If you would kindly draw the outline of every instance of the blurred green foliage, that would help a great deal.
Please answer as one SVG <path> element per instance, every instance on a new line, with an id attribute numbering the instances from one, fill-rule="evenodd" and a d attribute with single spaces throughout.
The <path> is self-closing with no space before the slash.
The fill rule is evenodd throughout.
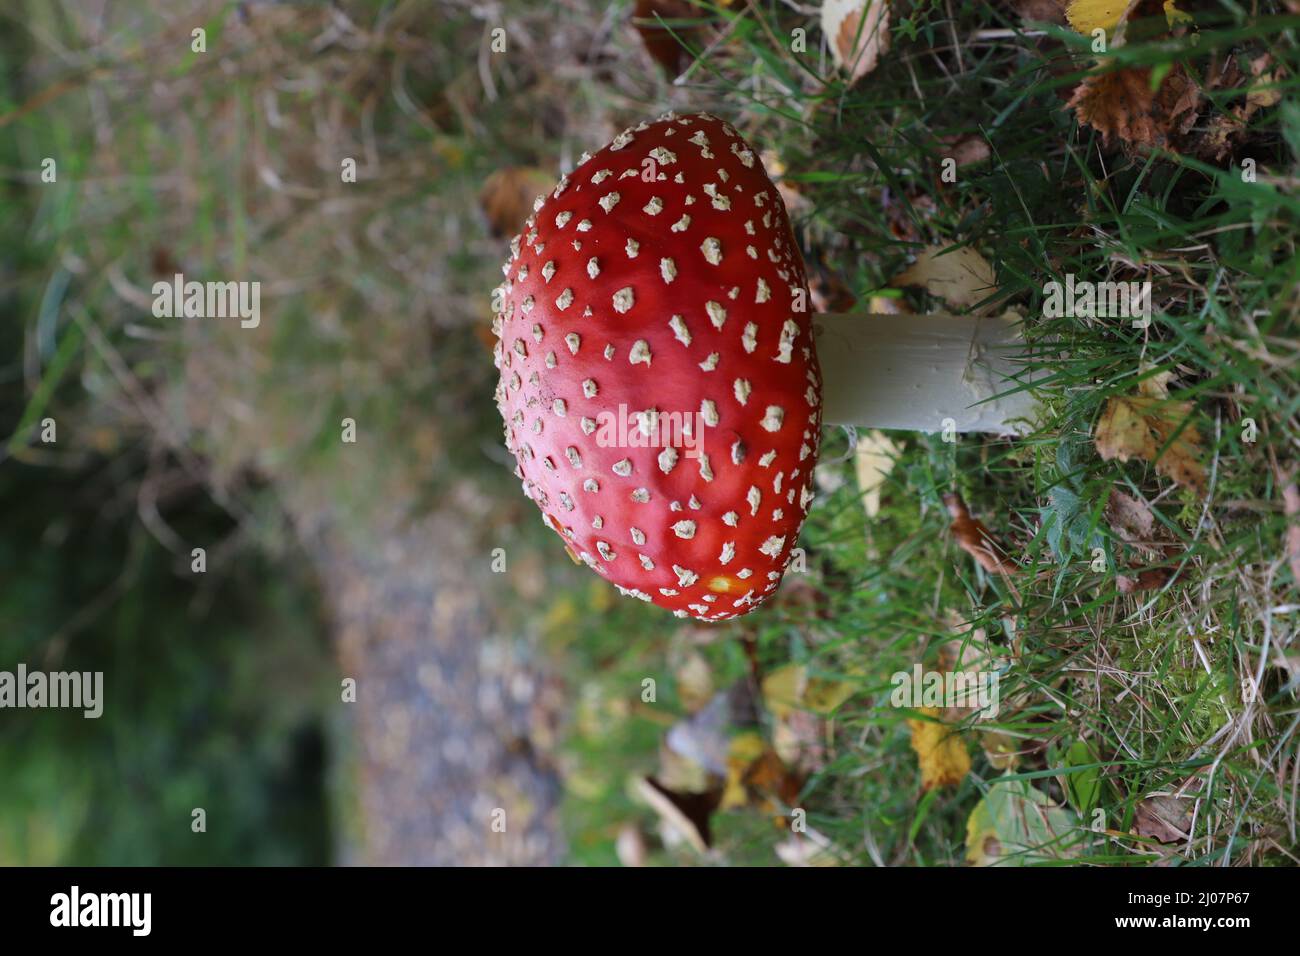
<path id="1" fill-rule="evenodd" d="M 99 421 L 83 390 L 86 340 L 61 306 L 77 282 L 61 264 L 56 231 L 37 227 L 73 198 L 69 188 L 47 193 L 11 177 L 0 186 L 0 670 L 103 671 L 103 715 L 89 720 L 78 710 L 0 709 L 0 865 L 319 864 L 332 860 L 323 702 L 336 699 L 338 685 L 312 585 L 293 560 L 277 562 L 241 540 L 227 511 L 164 457 L 166 477 L 181 479 L 160 504 L 163 520 L 182 541 L 209 549 L 207 573 L 191 573 L 189 553 L 172 554 L 137 516 L 136 495 L 146 469 L 160 464 L 130 432 Z M 26 36 L 6 29 L 0 52 L 8 82 L 0 87 L 0 115 L 30 95 L 19 78 Z M 32 426 L 47 414 L 58 422 L 58 444 L 33 443 Z M 0 167 L 22 169 L 18 137 L 0 137 Z M 63 175 L 73 177 L 81 150 L 69 147 Z M 193 809 L 206 812 L 206 833 L 192 831 Z M 50 135 L 65 138 L 71 131 L 55 125 Z"/>
<path id="2" fill-rule="evenodd" d="M 310 590 L 282 566 L 273 574 L 264 558 L 251 554 L 229 571 L 213 571 L 203 585 L 178 575 L 174 558 L 145 531 L 133 512 L 112 518 L 85 495 L 85 475 L 9 463 L 0 470 L 0 511 L 6 516 L 0 543 L 0 669 L 103 671 L 103 715 L 89 720 L 79 710 L 0 710 L 0 864 L 269 864 L 326 863 L 330 856 L 322 702 L 337 686 Z M 229 521 L 211 503 L 199 497 L 176 517 L 176 529 L 197 542 L 228 530 Z M 200 807 L 206 811 L 206 833 L 191 832 L 191 812 Z"/>

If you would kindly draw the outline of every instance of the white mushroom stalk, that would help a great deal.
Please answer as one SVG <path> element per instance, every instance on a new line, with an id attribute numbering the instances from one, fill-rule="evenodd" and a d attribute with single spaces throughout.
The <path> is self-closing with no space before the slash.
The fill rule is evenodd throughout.
<path id="1" fill-rule="evenodd" d="M 1024 345 L 1014 318 L 935 315 L 820 314 L 813 317 L 814 334 L 823 381 L 823 421 L 828 424 L 852 425 L 879 429 L 950 433 L 971 432 L 1024 435 L 1033 429 L 1041 406 L 1025 386 L 1034 378 L 1023 366 Z"/>

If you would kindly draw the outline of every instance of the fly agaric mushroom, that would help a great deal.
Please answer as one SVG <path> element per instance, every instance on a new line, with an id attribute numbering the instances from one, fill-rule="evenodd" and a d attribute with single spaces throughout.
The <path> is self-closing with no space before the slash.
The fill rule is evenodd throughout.
<path id="1" fill-rule="evenodd" d="M 753 150 L 729 124 L 707 114 L 667 116 L 625 131 L 537 200 L 523 234 L 514 238 L 497 300 L 495 361 L 500 374 L 496 397 L 522 486 L 572 554 L 632 596 L 699 620 L 718 621 L 749 612 L 777 589 L 809 506 L 823 414 L 823 368 L 828 369 L 827 407 L 836 422 L 939 431 L 950 417 L 956 430 L 1002 430 L 1026 405 L 1012 396 L 967 407 L 994 396 L 1004 368 L 974 379 L 972 356 L 990 354 L 1008 335 L 1005 327 L 967 318 L 909 316 L 901 327 L 879 317 L 821 316 L 822 369 L 814 345 L 805 272 L 782 200 Z"/>

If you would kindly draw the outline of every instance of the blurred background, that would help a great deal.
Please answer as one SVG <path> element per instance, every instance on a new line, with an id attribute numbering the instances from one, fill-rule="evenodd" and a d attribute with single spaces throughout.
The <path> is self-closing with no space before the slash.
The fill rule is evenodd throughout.
<path id="1" fill-rule="evenodd" d="M 616 133 L 615 118 L 660 108 L 663 90 L 624 6 L 592 3 L 135 3 L 77 2 L 5 4 L 0 148 L 5 180 L 0 416 L 8 444 L 0 447 L 0 666 L 105 672 L 104 718 L 57 711 L 7 711 L 0 726 L 0 863 L 560 863 L 567 852 L 559 836 L 556 731 L 569 706 L 553 661 L 538 653 L 535 609 L 564 553 L 542 547 L 534 512 L 510 474 L 491 397 L 495 374 L 485 336 L 505 245 L 557 168 Z M 154 318 L 152 284 L 180 272 L 191 278 L 260 280 L 262 322 Z M 506 549 L 510 573 L 489 582 L 492 548 Z M 57 422 L 56 443 L 35 442 L 32 425 Z M 506 834 L 488 828 L 495 808 L 509 810 Z M 510 37 L 506 55 L 488 48 L 498 26 Z M 193 809 L 206 810 L 207 833 L 191 832 Z M 356 444 L 341 441 L 343 419 L 356 422 Z M 204 548 L 206 570 L 194 572 L 193 548 Z M 345 678 L 356 682 L 356 702 L 343 702 Z"/>
<path id="2" fill-rule="evenodd" d="M 1170 221 L 1232 199 L 1212 183 L 1175 206 L 1174 174 L 1076 152 L 1059 39 L 1013 40 L 1029 15 L 1065 30 L 1060 3 L 900 3 L 901 32 L 915 44 L 881 67 L 874 90 L 851 94 L 822 33 L 815 4 L 498 0 L 283 2 L 3 0 L 0 20 L 0 667 L 104 672 L 104 717 L 88 721 L 75 711 L 0 711 L 0 864 L 579 864 L 709 862 L 972 862 L 967 826 L 990 778 L 1020 770 L 1009 812 L 1049 799 L 1073 819 L 1103 805 L 1123 835 L 1151 792 L 1178 792 L 1221 723 L 1216 696 L 1236 687 L 1256 620 L 1232 618 L 1211 657 L 1161 642 L 1184 622 L 1228 619 L 1239 594 L 1198 609 L 1176 598 L 1111 633 L 1123 595 L 1077 596 L 1100 580 L 1068 555 L 1111 540 L 1094 493 L 1120 473 L 1080 467 L 1090 421 L 1102 400 L 1062 380 L 1053 431 L 1038 441 L 946 444 L 918 435 L 874 448 L 883 486 L 842 435 L 828 434 L 818 504 L 805 535 L 810 564 L 762 614 L 717 629 L 689 626 L 618 594 L 567 559 L 513 479 L 494 406 L 489 303 L 507 247 L 539 191 L 626 126 L 669 109 L 718 111 L 761 147 L 798 224 L 820 310 L 849 310 L 860 293 L 874 311 L 907 311 L 906 295 L 888 284 L 918 244 L 946 236 L 1004 236 L 993 259 L 1008 298 L 1035 303 L 1042 268 L 1107 247 L 1112 269 L 1186 241 Z M 999 730 L 970 735 L 947 769 L 928 766 L 910 712 L 873 710 L 894 671 L 966 652 L 951 639 L 969 632 L 1032 663 Z M 1295 848 L 1291 732 L 1264 760 L 1234 751 L 1222 757 L 1214 828 L 1194 852 L 1220 852 L 1227 827 L 1251 860 Z M 1232 315 L 1294 295 L 1293 207 L 1280 197 L 1272 208 L 1241 204 L 1210 225 L 1229 236 L 1215 268 L 1248 277 Z M 941 494 L 955 486 L 1027 550 L 1081 578 L 1029 578 L 1017 593 L 970 565 L 950 537 Z M 261 321 L 154 317 L 152 285 L 179 272 L 190 279 L 261 282 Z M 1286 521 L 1279 510 L 1232 511 L 1203 569 L 1278 560 Z M 983 129 L 991 138 L 957 186 L 941 186 L 921 157 Z M 1154 679 L 1166 705 L 1155 718 L 1115 689 L 1070 684 L 1079 670 Z M 1098 334 L 1073 341 L 1085 381 L 1112 382 L 1134 362 Z M 1295 419 L 1293 365 L 1237 376 L 1289 410 L 1274 427 L 1283 445 Z M 1046 544 L 1040 521 L 1060 474 L 1072 474 L 1072 531 Z M 1276 494 L 1250 483 L 1267 469 L 1224 457 L 1222 495 L 1251 503 Z M 1153 863 L 1189 847 L 1150 836 L 1113 855 Z M 1256 354 L 1274 326 L 1223 335 L 1219 355 Z M 1198 508 L 1174 496 L 1165 502 L 1172 534 L 1197 537 Z M 1256 143 L 1261 160 L 1291 169 L 1285 131 L 1270 126 Z M 1198 264 L 1164 270 L 1173 296 L 1208 291 Z M 1263 737 L 1288 723 L 1283 715 L 1234 708 L 1230 718 Z M 779 819 L 794 804 L 807 807 L 816 837 L 792 836 Z M 1038 771 L 1072 764 L 1090 783 L 1079 788 Z M 1128 769 L 1103 784 L 1095 767 L 1114 758 Z M 794 57 L 784 38 L 804 28 L 808 53 Z M 1288 698 L 1286 665 L 1268 687 Z M 1154 487 L 1135 464 L 1130 491 Z M 1166 714 L 1184 736 L 1171 748 Z"/>
<path id="3" fill-rule="evenodd" d="M 572 5 L 443 3 L 8 3 L 2 14 L 4 229 L 0 418 L 12 440 L 0 448 L 0 663 L 52 670 L 103 670 L 107 706 L 97 722 L 69 712 L 6 712 L 0 728 L 0 863 L 560 862 L 556 773 L 532 742 L 561 711 L 512 605 L 544 593 L 548 553 L 532 552 L 531 505 L 512 492 L 491 398 L 494 370 L 481 337 L 510 219 L 541 186 L 506 182 L 491 225 L 477 198 L 489 174 L 502 166 L 558 161 L 609 133 L 608 105 L 621 97 L 653 98 L 655 82 L 616 65 L 640 54 L 622 11 Z M 262 322 L 253 330 L 234 321 L 154 318 L 152 282 L 180 272 L 192 278 L 260 280 Z M 514 583 L 486 590 L 490 548 L 510 548 Z M 488 29 L 508 28 L 512 52 L 489 65 Z M 57 422 L 57 443 L 32 442 L 29 423 Z M 510 808 L 508 834 L 493 835 L 487 825 L 494 807 Z M 207 811 L 207 834 L 191 832 L 192 809 Z M 341 442 L 343 419 L 356 422 L 356 444 Z M 51 157 L 54 182 L 31 175 Z M 192 549 L 204 548 L 206 569 L 195 573 Z M 355 704 L 343 701 L 345 678 L 356 682 Z"/>

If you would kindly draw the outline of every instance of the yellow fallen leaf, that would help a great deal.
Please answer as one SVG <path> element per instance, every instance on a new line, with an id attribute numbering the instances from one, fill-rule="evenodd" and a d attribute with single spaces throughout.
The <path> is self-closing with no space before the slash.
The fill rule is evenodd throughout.
<path id="1" fill-rule="evenodd" d="M 762 694 L 767 708 L 776 720 L 780 721 L 791 712 L 800 709 L 804 682 L 806 681 L 806 667 L 798 664 L 788 664 L 766 674 L 762 681 Z"/>
<path id="2" fill-rule="evenodd" d="M 874 518 L 880 510 L 880 490 L 893 467 L 902 446 L 889 439 L 882 431 L 872 430 L 858 435 L 854 455 L 855 471 L 867 518 Z"/>
<path id="3" fill-rule="evenodd" d="M 825 0 L 822 5 L 821 24 L 837 66 L 849 73 L 851 83 L 877 68 L 880 56 L 889 51 L 889 26 L 890 12 L 887 0 Z"/>
<path id="4" fill-rule="evenodd" d="M 1130 6 L 1130 0 L 1071 0 L 1066 13 L 1070 25 L 1079 33 L 1089 34 L 1095 29 L 1112 30 L 1118 25 L 1121 19 Z M 1163 9 L 1168 24 L 1171 28 L 1181 23 L 1193 23 L 1195 18 L 1178 9 L 1176 0 L 1164 0 Z"/>
<path id="5" fill-rule="evenodd" d="M 720 806 L 724 810 L 746 806 L 749 801 L 748 791 L 745 786 L 745 775 L 753 764 L 761 758 L 767 747 L 761 735 L 756 732 L 751 731 L 741 733 L 732 738 L 727 757 L 727 778 Z"/>
<path id="6" fill-rule="evenodd" d="M 1082 34 L 1089 34 L 1096 29 L 1110 30 L 1114 28 L 1130 5 L 1130 0 L 1071 0 L 1067 8 L 1066 15 L 1072 28 Z"/>
<path id="7" fill-rule="evenodd" d="M 1094 431 L 1094 442 L 1102 458 L 1108 460 L 1117 458 L 1123 462 L 1135 457 L 1149 461 L 1153 460 L 1158 450 L 1154 432 L 1147 421 L 1141 403 L 1149 400 L 1117 397 L 1109 400 L 1105 410 Z"/>
<path id="8" fill-rule="evenodd" d="M 1164 0 L 1163 9 L 1167 22 L 1170 28 L 1174 28 L 1180 24 L 1192 24 L 1195 22 L 1193 16 L 1178 9 L 1177 4 L 1177 0 Z"/>
<path id="9" fill-rule="evenodd" d="M 768 673 L 762 681 L 762 692 L 767 709 L 777 721 L 783 720 L 793 712 L 807 710 L 823 715 L 831 713 L 855 693 L 856 688 L 852 683 L 828 678 L 810 677 L 805 666 L 801 664 L 789 664 Z"/>
<path id="10" fill-rule="evenodd" d="M 904 286 L 922 286 L 932 295 L 941 298 L 954 308 L 970 308 L 988 297 L 996 290 L 996 278 L 993 268 L 973 247 L 933 246 L 922 250 L 914 263 L 892 280 L 893 284 Z"/>
<path id="11" fill-rule="evenodd" d="M 856 686 L 848 682 L 828 678 L 810 677 L 805 687 L 803 699 L 805 707 L 810 711 L 823 715 L 830 714 L 851 697 L 856 691 Z"/>
<path id="12" fill-rule="evenodd" d="M 962 781 L 971 768 L 971 762 L 964 740 L 955 727 L 935 720 L 907 719 L 911 733 L 911 745 L 917 755 L 922 775 L 922 788 L 927 791 L 937 787 L 955 786 Z M 922 708 L 920 712 L 935 718 L 939 713 L 938 708 Z"/>
<path id="13" fill-rule="evenodd" d="M 977 867 L 986 867 L 996 865 L 1001 854 L 1001 848 L 996 829 L 988 811 L 985 803 L 982 799 L 972 811 L 968 818 L 966 828 L 966 848 L 965 859 L 968 866 Z"/>
<path id="14" fill-rule="evenodd" d="M 675 746 L 671 745 L 665 739 L 660 746 L 658 756 L 658 768 L 654 775 L 656 780 L 671 790 L 684 793 L 699 793 L 715 788 L 717 777 L 699 761 L 705 759 L 707 755 L 699 752 L 683 753 Z M 721 742 L 725 746 L 726 740 Z"/>
<path id="15" fill-rule="evenodd" d="M 991 730 L 980 732 L 980 743 L 990 764 L 996 769 L 1005 770 L 1013 769 L 1019 762 L 1020 743 L 1013 736 L 1000 731 Z"/>
<path id="16" fill-rule="evenodd" d="M 1135 457 L 1155 464 L 1158 473 L 1199 494 L 1205 492 L 1206 474 L 1201 459 L 1201 436 L 1193 423 L 1181 427 L 1194 408 L 1191 402 L 1175 402 L 1140 395 L 1111 398 L 1094 430 L 1094 443 L 1102 459 L 1126 461 Z M 1176 430 L 1178 435 L 1170 441 Z"/>
<path id="17" fill-rule="evenodd" d="M 1154 399 L 1165 399 L 1169 398 L 1168 385 L 1174 374 L 1169 371 L 1161 371 L 1142 379 L 1138 386 L 1139 393 L 1146 397 Z M 1144 373 L 1150 370 L 1151 366 L 1145 366 L 1140 370 Z"/>
<path id="18" fill-rule="evenodd" d="M 787 807 L 794 805 L 801 787 L 800 781 L 786 766 L 778 755 L 757 732 L 747 731 L 732 738 L 727 758 L 727 778 L 720 805 L 724 809 L 732 809 L 744 806 L 757 806 L 763 813 L 780 813 Z"/>
<path id="19" fill-rule="evenodd" d="M 809 676 L 804 665 L 790 664 L 770 672 L 762 681 L 762 692 L 766 708 L 772 716 L 772 745 L 776 754 L 786 765 L 800 771 L 816 770 L 825 760 L 830 715 L 857 691 L 858 686 L 850 681 Z"/>

